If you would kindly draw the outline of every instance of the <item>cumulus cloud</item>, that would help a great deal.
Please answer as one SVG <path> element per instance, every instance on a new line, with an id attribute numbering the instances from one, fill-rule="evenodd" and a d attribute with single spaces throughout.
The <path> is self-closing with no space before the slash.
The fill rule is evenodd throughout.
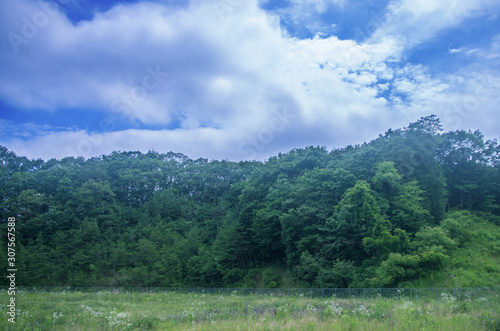
<path id="1" fill-rule="evenodd" d="M 5 38 L 0 50 L 0 61 L 4 64 L 0 78 L 0 99 L 12 105 L 32 111 L 69 112 L 74 108 L 100 112 L 105 123 L 118 116 L 138 124 L 139 128 L 117 131 L 54 130 L 50 128 L 29 138 L 14 136 L 0 142 L 18 153 L 34 157 L 92 156 L 119 150 L 148 150 L 184 152 L 190 156 L 237 160 L 246 159 L 263 159 L 281 151 L 313 144 L 340 147 L 369 140 L 390 127 L 401 127 L 423 116 L 457 103 L 461 92 L 474 96 L 473 87 L 466 87 L 469 78 L 463 75 L 433 76 L 422 66 L 400 63 L 407 44 L 397 38 L 374 38 L 365 44 L 334 37 L 305 39 L 291 38 L 280 28 L 280 16 L 261 9 L 256 0 L 227 2 L 215 1 L 193 1 L 185 7 L 174 7 L 148 2 L 117 6 L 96 15 L 90 20 L 73 23 L 61 12 L 49 16 L 42 3 L 20 0 L 8 5 L 9 11 L 2 10 L 0 28 L 5 35 L 11 32 L 27 40 L 17 44 Z M 375 34 L 390 36 L 398 20 L 405 20 L 409 14 L 416 23 L 426 15 L 440 12 L 442 6 L 419 1 L 421 7 L 402 1 L 392 3 L 387 21 Z M 343 1 L 297 1 L 290 8 L 308 8 L 308 12 L 324 12 L 328 6 L 343 6 Z M 33 23 L 45 11 L 49 21 L 38 26 L 36 35 L 29 38 L 23 35 L 23 24 Z M 175 129 L 147 130 L 139 125 L 153 125 L 166 128 L 174 123 Z M 480 101 L 485 105 L 496 97 L 492 92 Z M 456 18 L 464 15 L 461 5 L 456 5 Z"/>
<path id="2" fill-rule="evenodd" d="M 343 9 L 346 2 L 345 0 L 291 0 L 288 6 L 275 10 L 275 13 L 279 15 L 282 23 L 288 24 L 293 26 L 297 29 L 299 33 L 304 32 L 314 35 L 331 35 L 337 28 L 336 24 L 322 22 L 322 21 L 319 17 L 329 9 L 334 8 L 338 8 Z"/>

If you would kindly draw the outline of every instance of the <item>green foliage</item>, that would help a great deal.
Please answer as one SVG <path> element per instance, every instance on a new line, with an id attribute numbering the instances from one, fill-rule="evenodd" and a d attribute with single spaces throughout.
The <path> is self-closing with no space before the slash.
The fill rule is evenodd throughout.
<path id="1" fill-rule="evenodd" d="M 320 269 L 317 276 L 315 285 L 319 287 L 326 288 L 347 288 L 352 282 L 355 276 L 357 270 L 353 262 L 349 261 L 341 260 L 338 259 L 332 263 L 331 267 L 325 267 Z"/>
<path id="2" fill-rule="evenodd" d="M 280 217 L 283 213 L 282 208 L 282 200 L 278 199 L 269 203 L 262 209 L 258 210 L 253 221 L 252 229 L 254 234 L 253 237 L 254 241 L 259 249 L 262 260 L 274 261 L 278 261 L 282 259 L 284 255 L 284 246 L 281 240 L 282 230 L 280 221 Z"/>
<path id="3" fill-rule="evenodd" d="M 419 257 L 415 255 L 409 255 L 397 253 L 391 253 L 387 260 L 383 261 L 377 269 L 376 272 L 376 277 L 370 280 L 370 285 L 374 287 L 387 287 L 395 285 L 403 281 L 414 279 L 418 277 L 418 273 Z"/>
<path id="4" fill-rule="evenodd" d="M 264 287 L 273 288 L 281 287 L 283 285 L 282 282 L 282 278 L 280 274 L 275 270 L 268 268 L 263 272 L 262 276 L 262 280 Z"/>
<path id="5" fill-rule="evenodd" d="M 401 183 L 402 177 L 398 173 L 395 167 L 395 163 L 387 161 L 379 163 L 376 167 L 376 171 L 375 175 L 372 180 L 373 186 L 376 191 L 381 193 L 386 199 L 391 200 L 396 197 L 400 193 L 401 189 Z"/>
<path id="6" fill-rule="evenodd" d="M 300 257 L 300 263 L 297 267 L 296 274 L 301 280 L 307 284 L 312 284 L 315 280 L 321 268 L 320 264 L 308 251 L 304 251 Z"/>
<path id="7" fill-rule="evenodd" d="M 423 228 L 416 233 L 414 242 L 412 243 L 414 247 L 418 248 L 422 248 L 431 245 L 441 246 L 446 249 L 452 249 L 456 248 L 456 243 L 448 236 L 448 232 L 445 228 L 441 227 L 427 227 L 429 226 Z"/>
<path id="8" fill-rule="evenodd" d="M 376 237 L 367 237 L 363 238 L 363 244 L 365 251 L 370 252 L 379 259 L 382 259 L 387 256 L 387 254 L 394 252 L 406 252 L 410 245 L 410 239 L 407 233 L 403 230 L 397 228 L 391 232 L 387 230 L 383 231 Z"/>
<path id="9" fill-rule="evenodd" d="M 403 129 L 390 130 L 371 142 L 328 152 L 324 147 L 306 147 L 273 157 L 265 162 L 240 162 L 193 160 L 179 153 L 117 152 L 89 159 L 71 157 L 58 160 L 28 160 L 0 146 L 0 263 L 6 269 L 7 217 L 16 217 L 16 259 L 19 263 L 19 282 L 26 285 L 121 286 L 264 286 L 269 287 L 292 286 L 347 287 L 366 285 L 395 286 L 407 284 L 469 286 L 498 286 L 500 250 L 500 148 L 496 141 L 485 140 L 481 132 L 459 131 L 442 133 L 439 119 L 429 115 Z"/>
<path id="10" fill-rule="evenodd" d="M 347 190 L 342 199 L 337 206 L 335 214 L 332 220 L 328 222 L 329 240 L 332 242 L 328 245 L 334 257 L 344 259 L 350 259 L 360 261 L 371 256 L 371 252 L 367 254 L 366 250 L 363 246 L 363 240 L 367 237 L 379 237 L 382 233 L 390 228 L 390 223 L 383 219 L 380 214 L 380 210 L 373 196 L 373 194 L 368 183 L 364 181 L 358 181 L 354 187 Z"/>

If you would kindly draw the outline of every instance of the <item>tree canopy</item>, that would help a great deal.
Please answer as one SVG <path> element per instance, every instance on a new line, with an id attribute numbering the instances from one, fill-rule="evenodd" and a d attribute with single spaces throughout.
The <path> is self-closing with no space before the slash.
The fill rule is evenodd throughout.
<path id="1" fill-rule="evenodd" d="M 16 217 L 16 246 L 19 265 L 19 285 L 109 286 L 279 286 L 285 283 L 306 286 L 336 287 L 359 286 L 397 286 L 417 283 L 453 268 L 461 268 L 465 254 L 481 247 L 484 265 L 496 276 L 484 276 L 481 285 L 498 285 L 498 261 L 500 205 L 500 148 L 496 140 L 486 140 L 480 131 L 456 131 L 443 133 L 439 119 L 429 115 L 403 129 L 391 130 L 367 143 L 329 151 L 324 147 L 306 147 L 275 156 L 264 162 L 235 162 L 201 159 L 193 160 L 179 153 L 135 152 L 117 152 L 88 159 L 70 157 L 59 160 L 29 160 L 0 145 L 0 191 L 1 263 L 7 263 L 7 217 Z M 280 277 L 269 270 L 280 271 Z"/>

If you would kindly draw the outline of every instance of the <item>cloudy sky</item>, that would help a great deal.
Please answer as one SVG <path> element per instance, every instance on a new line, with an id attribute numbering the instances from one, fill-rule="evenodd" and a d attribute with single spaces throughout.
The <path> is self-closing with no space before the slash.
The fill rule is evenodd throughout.
<path id="1" fill-rule="evenodd" d="M 500 3 L 496 0 L 315 0 L 253 0 L 129 1 L 61 0 L 55 1 L 1 0 L 0 8 L 0 143 L 19 155 L 43 159 L 107 154 L 115 150 L 133 150 L 183 153 L 193 158 L 240 160 L 266 158 L 291 149 L 311 145 L 326 145 L 329 149 L 371 140 L 390 128 L 401 128 L 425 115 L 437 114 L 446 130 L 479 129 L 489 138 L 500 138 Z"/>

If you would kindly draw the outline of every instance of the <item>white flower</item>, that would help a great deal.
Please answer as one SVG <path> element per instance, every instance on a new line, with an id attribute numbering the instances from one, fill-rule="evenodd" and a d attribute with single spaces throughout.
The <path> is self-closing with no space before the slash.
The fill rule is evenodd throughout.
<path id="1" fill-rule="evenodd" d="M 332 301 L 325 301 L 325 302 L 328 306 L 327 305 L 327 310 L 331 312 L 332 314 L 337 316 L 341 316 L 344 310 L 340 305 L 338 305 Z"/>
<path id="2" fill-rule="evenodd" d="M 63 316 L 64 315 L 60 312 L 54 312 L 53 314 L 53 318 L 56 319 L 62 318 Z"/>
<path id="3" fill-rule="evenodd" d="M 315 311 L 316 309 L 313 305 L 309 304 L 308 304 L 306 308 L 306 310 Z"/>
<path id="4" fill-rule="evenodd" d="M 445 293 L 441 293 L 441 300 L 448 302 L 452 302 L 456 300 L 456 298 L 451 294 Z"/>

